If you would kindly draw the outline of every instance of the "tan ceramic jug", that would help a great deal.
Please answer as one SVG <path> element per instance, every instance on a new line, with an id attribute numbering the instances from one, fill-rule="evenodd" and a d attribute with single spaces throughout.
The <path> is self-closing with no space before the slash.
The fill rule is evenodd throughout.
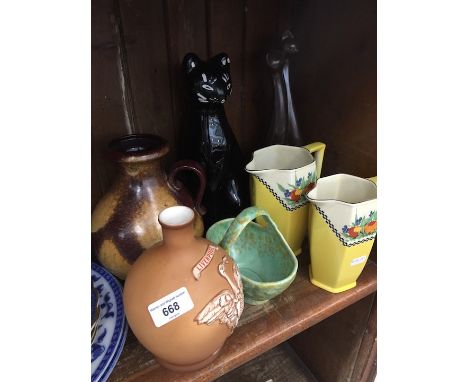
<path id="1" fill-rule="evenodd" d="M 222 248 L 203 238 L 195 237 L 193 227 L 194 211 L 181 205 L 162 210 L 158 218 L 163 230 L 163 241 L 144 252 L 133 265 L 126 279 L 124 290 L 124 307 L 128 322 L 133 332 L 142 345 L 150 351 L 163 366 L 176 371 L 187 371 L 199 369 L 210 363 L 218 354 L 225 341 L 232 333 L 237 324 L 244 307 L 244 302 L 241 278 L 235 262 Z"/>
<path id="2" fill-rule="evenodd" d="M 173 165 L 168 177 L 160 164 L 161 158 L 165 156 L 169 149 L 167 142 L 161 137 L 148 134 L 133 134 L 116 139 L 109 144 L 110 151 L 113 157 L 120 165 L 120 172 L 109 191 L 103 196 L 94 209 L 91 222 L 93 247 L 101 264 L 120 279 L 125 279 L 128 271 L 133 263 L 143 251 L 158 242 L 162 239 L 162 230 L 157 218 L 159 212 L 168 207 L 176 205 L 183 205 L 193 208 L 195 213 L 194 223 L 197 236 L 203 235 L 203 221 L 200 215 L 205 210 L 200 204 L 204 193 L 206 180 L 204 170 L 201 165 L 194 161 L 180 161 Z M 195 172 L 199 179 L 199 188 L 195 202 L 176 177 L 177 172 L 187 170 Z"/>

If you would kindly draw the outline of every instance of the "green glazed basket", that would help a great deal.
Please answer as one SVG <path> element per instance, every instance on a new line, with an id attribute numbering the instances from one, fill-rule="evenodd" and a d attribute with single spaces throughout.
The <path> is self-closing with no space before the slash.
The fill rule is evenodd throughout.
<path id="1" fill-rule="evenodd" d="M 235 219 L 231 218 L 222 220 L 212 225 L 207 232 L 206 238 L 225 249 L 237 263 L 242 279 L 245 302 L 252 305 L 262 304 L 282 293 L 293 281 L 297 273 L 298 263 L 296 257 L 277 227 L 267 212 L 256 207 L 250 207 L 243 210 Z M 260 224 L 253 222 L 257 217 Z"/>

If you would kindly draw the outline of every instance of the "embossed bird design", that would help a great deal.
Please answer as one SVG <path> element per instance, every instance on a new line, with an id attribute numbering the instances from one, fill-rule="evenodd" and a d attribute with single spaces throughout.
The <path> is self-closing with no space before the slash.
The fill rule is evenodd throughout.
<path id="1" fill-rule="evenodd" d="M 223 257 L 222 261 L 218 266 L 218 271 L 221 276 L 226 279 L 232 289 L 233 290 L 225 289 L 218 293 L 204 308 L 195 318 L 198 324 L 205 324 L 210 325 L 217 320 L 226 325 L 233 331 L 237 324 L 244 307 L 244 302 L 242 290 L 242 281 L 236 264 L 233 262 L 234 283 L 225 271 L 225 267 L 228 262 L 227 258 Z"/>

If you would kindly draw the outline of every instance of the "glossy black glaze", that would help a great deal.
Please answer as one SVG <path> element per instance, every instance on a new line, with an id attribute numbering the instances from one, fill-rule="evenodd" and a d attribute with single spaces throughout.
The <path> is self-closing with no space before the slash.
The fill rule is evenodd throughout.
<path id="1" fill-rule="evenodd" d="M 249 205 L 248 182 L 248 176 L 244 169 L 245 164 L 240 148 L 227 120 L 223 104 L 232 91 L 232 87 L 230 75 L 230 60 L 227 54 L 221 53 L 204 62 L 196 54 L 190 53 L 185 56 L 183 64 L 186 76 L 187 86 L 191 106 L 183 134 L 184 138 L 181 143 L 183 147 L 182 152 L 184 156 L 199 161 L 205 167 L 207 175 L 207 186 L 204 199 L 204 204 L 207 208 L 207 212 L 204 217 L 205 227 L 209 228 L 212 224 L 222 219 L 235 216 L 243 209 Z"/>
<path id="2" fill-rule="evenodd" d="M 281 46 L 268 52 L 266 56 L 267 63 L 270 68 L 272 73 L 274 93 L 274 106 L 272 119 L 266 136 L 265 145 L 280 144 L 285 144 L 299 146 L 304 144 L 298 128 L 292 99 L 290 86 L 289 73 L 289 57 L 298 52 L 297 45 L 293 35 L 290 31 L 285 31 L 281 37 Z"/>

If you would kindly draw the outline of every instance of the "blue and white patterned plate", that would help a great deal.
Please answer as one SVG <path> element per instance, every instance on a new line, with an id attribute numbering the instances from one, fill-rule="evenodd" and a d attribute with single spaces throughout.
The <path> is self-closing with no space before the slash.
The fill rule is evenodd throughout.
<path id="1" fill-rule="evenodd" d="M 122 296 L 122 287 L 114 277 L 107 271 L 99 265 L 92 263 L 92 280 L 99 293 L 100 311 L 100 316 L 97 331 L 91 346 L 91 382 L 105 382 L 115 366 L 123 348 L 127 334 L 128 328 L 125 317 Z"/>

